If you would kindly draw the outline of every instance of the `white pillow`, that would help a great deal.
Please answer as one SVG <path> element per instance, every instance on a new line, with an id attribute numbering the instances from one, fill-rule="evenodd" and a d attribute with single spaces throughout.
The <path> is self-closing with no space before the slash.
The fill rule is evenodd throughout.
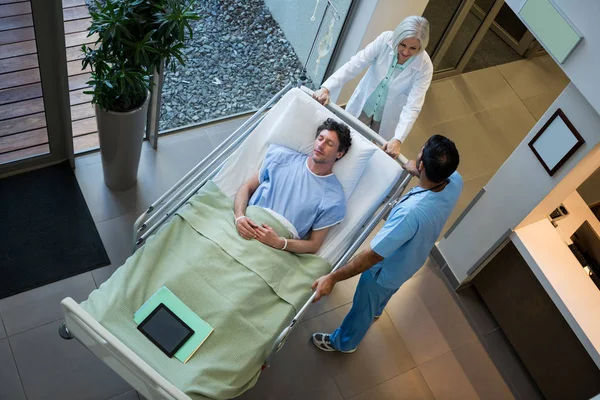
<path id="1" fill-rule="evenodd" d="M 312 151 L 317 129 L 327 118 L 332 118 L 339 122 L 343 122 L 332 113 L 325 109 L 314 100 L 310 96 L 298 89 L 291 89 L 295 96 L 287 105 L 268 135 L 267 143 L 279 144 L 303 153 L 308 154 Z M 333 172 L 343 188 L 346 199 L 350 197 L 360 178 L 369 160 L 378 148 L 350 127 L 352 140 L 351 146 L 347 153 L 334 164 Z"/>
<path id="2" fill-rule="evenodd" d="M 350 198 L 369 161 L 377 149 L 377 147 L 363 136 L 355 131 L 351 130 L 352 139 L 352 143 L 350 148 L 346 155 L 345 155 L 333 165 L 333 172 L 341 184 L 344 190 L 346 201 Z"/>
<path id="3" fill-rule="evenodd" d="M 325 119 L 330 118 L 340 121 L 335 115 L 316 102 L 307 94 L 298 88 L 294 88 L 284 95 L 269 112 L 263 120 L 235 152 L 215 178 L 215 182 L 227 196 L 233 197 L 241 185 L 253 175 L 260 168 L 269 144 L 279 144 L 307 154 L 311 151 L 316 135 L 316 129 Z M 351 128 L 352 144 L 347 154 L 340 160 L 335 163 L 333 171 L 342 186 L 347 200 L 349 199 L 377 147 Z"/>

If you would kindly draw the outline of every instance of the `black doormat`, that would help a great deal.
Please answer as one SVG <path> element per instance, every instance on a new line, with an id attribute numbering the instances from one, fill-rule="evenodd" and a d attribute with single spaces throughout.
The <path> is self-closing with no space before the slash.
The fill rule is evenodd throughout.
<path id="1" fill-rule="evenodd" d="M 109 259 L 71 167 L 67 161 L 60 164 L 27 173 L 0 179 L 0 258 L 0 298 L 6 297 L 110 264 Z"/>

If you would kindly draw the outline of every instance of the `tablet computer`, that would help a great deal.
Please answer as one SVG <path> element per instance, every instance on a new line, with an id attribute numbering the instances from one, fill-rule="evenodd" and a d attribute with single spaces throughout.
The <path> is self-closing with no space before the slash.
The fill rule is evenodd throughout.
<path id="1" fill-rule="evenodd" d="M 144 335 L 169 357 L 172 357 L 185 343 L 195 332 L 167 307 L 161 302 L 138 326 L 138 330 Z"/>

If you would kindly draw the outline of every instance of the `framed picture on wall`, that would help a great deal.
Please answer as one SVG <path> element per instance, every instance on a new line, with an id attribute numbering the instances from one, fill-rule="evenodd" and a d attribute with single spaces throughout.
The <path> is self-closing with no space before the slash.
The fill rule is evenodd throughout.
<path id="1" fill-rule="evenodd" d="M 582 146 L 585 141 L 572 124 L 561 109 L 559 108 L 543 126 L 533 139 L 529 142 L 529 146 L 549 175 L 553 176 L 572 155 Z"/>

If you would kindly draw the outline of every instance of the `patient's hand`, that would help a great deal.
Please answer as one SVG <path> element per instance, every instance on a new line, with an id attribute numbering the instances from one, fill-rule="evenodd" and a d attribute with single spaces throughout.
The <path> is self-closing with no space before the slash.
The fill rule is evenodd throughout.
<path id="1" fill-rule="evenodd" d="M 324 105 L 328 105 L 330 101 L 330 93 L 328 89 L 324 87 L 323 87 L 318 90 L 314 92 L 313 91 L 312 97 L 320 103 Z"/>
<path id="2" fill-rule="evenodd" d="M 266 224 L 261 225 L 256 228 L 256 239 L 262 243 L 274 248 L 278 249 L 282 249 L 285 243 L 284 239 L 279 236 L 272 227 Z"/>
<path id="3" fill-rule="evenodd" d="M 244 238 L 249 240 L 257 237 L 256 233 L 257 231 L 258 225 L 249 218 L 245 216 L 244 218 L 240 218 L 236 224 L 236 228 L 239 234 Z"/>

